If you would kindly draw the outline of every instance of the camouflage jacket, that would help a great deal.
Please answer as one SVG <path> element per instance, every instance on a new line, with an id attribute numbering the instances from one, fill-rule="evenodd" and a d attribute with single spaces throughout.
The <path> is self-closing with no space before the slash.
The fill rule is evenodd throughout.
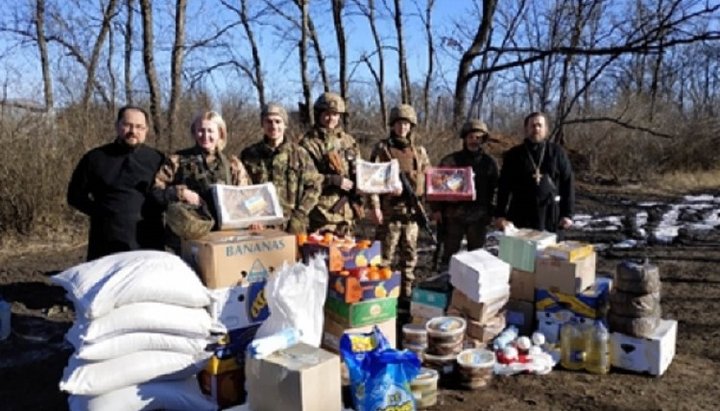
<path id="1" fill-rule="evenodd" d="M 387 162 L 394 158 L 400 163 L 401 172 L 404 172 L 415 189 L 415 194 L 419 196 L 423 196 L 425 191 L 425 174 L 426 170 L 431 164 L 426 150 L 423 146 L 419 146 L 412 143 L 406 147 L 400 147 L 394 143 L 392 138 L 388 138 L 380 141 L 374 146 L 370 157 L 370 161 L 375 162 Z M 403 197 L 390 194 L 383 195 L 374 195 L 370 196 L 371 206 L 374 208 L 380 207 L 384 214 L 409 214 L 410 211 Z M 412 138 L 414 141 L 417 137 Z"/>
<path id="2" fill-rule="evenodd" d="M 300 143 L 302 147 L 306 149 L 313 161 L 319 173 L 323 176 L 322 191 L 316 209 L 324 222 L 330 223 L 351 222 L 354 217 L 353 211 L 349 201 L 338 213 L 333 213 L 332 208 L 342 197 L 348 195 L 340 187 L 343 178 L 354 180 L 355 159 L 360 158 L 360 151 L 354 138 L 340 128 L 330 131 L 321 127 L 316 127 L 304 136 Z M 329 159 L 333 156 L 338 159 L 340 170 L 334 168 Z"/>
<path id="3" fill-rule="evenodd" d="M 221 152 L 211 155 L 204 153 L 198 146 L 192 148 L 181 150 L 169 156 L 156 174 L 152 193 L 155 200 L 165 206 L 174 201 L 179 201 L 179 194 L 182 189 L 189 189 L 195 191 L 209 204 L 213 203 L 209 185 L 216 184 L 223 184 L 241 186 L 252 184 L 250 178 L 240 160 L 235 156 L 227 156 Z"/>
<path id="4" fill-rule="evenodd" d="M 308 215 L 317 203 L 321 192 L 322 176 L 318 173 L 314 163 L 306 150 L 297 144 L 286 140 L 279 147 L 272 148 L 262 140 L 244 149 L 240 157 L 254 183 L 258 184 L 270 182 L 275 185 L 283 212 L 288 220 L 287 231 L 297 233 L 305 231 L 308 223 Z"/>

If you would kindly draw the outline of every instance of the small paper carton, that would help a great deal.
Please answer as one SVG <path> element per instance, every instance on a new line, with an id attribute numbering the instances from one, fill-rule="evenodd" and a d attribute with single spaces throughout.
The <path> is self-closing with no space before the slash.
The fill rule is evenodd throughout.
<path id="1" fill-rule="evenodd" d="M 610 359 L 613 366 L 623 369 L 638 372 L 646 372 L 655 376 L 660 376 L 667 370 L 675 354 L 676 349 L 677 327 L 677 320 L 662 320 L 650 338 L 637 338 L 614 332 L 610 335 Z"/>
<path id="2" fill-rule="evenodd" d="M 512 268 L 510 275 L 510 299 L 521 300 L 530 302 L 534 302 L 536 282 L 536 273 L 530 272 Z"/>
<path id="3" fill-rule="evenodd" d="M 559 243 L 547 246 L 543 251 L 544 254 L 570 262 L 574 262 L 588 256 L 594 252 L 594 248 L 592 244 L 585 243 L 577 241 L 561 241 Z"/>
<path id="4" fill-rule="evenodd" d="M 538 253 L 546 247 L 556 243 L 556 234 L 552 233 L 528 229 L 520 229 L 518 230 L 508 230 L 504 235 L 500 237 L 499 254 L 499 258 L 509 264 L 514 268 L 529 272 L 535 272 L 535 260 Z"/>
<path id="5" fill-rule="evenodd" d="M 506 325 L 506 318 L 504 312 L 500 312 L 486 321 L 482 322 L 466 318 L 467 326 L 466 333 L 469 338 L 480 340 L 481 342 L 485 344 L 489 342 L 502 332 Z"/>
<path id="6" fill-rule="evenodd" d="M 260 223 L 266 225 L 277 225 L 283 222 L 283 212 L 279 203 L 275 186 L 271 182 L 257 185 L 241 186 L 232 186 L 219 184 L 211 185 L 215 203 L 218 227 L 222 230 L 247 228 L 254 223 Z"/>
<path id="7" fill-rule="evenodd" d="M 583 291 L 592 286 L 596 278 L 596 254 L 593 250 L 586 256 L 570 261 L 561 259 L 548 255 L 545 250 L 537 257 L 535 265 L 535 287 L 554 291 L 572 295 Z"/>
<path id="8" fill-rule="evenodd" d="M 365 161 L 359 158 L 356 162 L 356 172 L 357 190 L 362 193 L 369 194 L 384 194 L 402 191 L 402 184 L 399 173 L 400 169 L 397 159 L 393 159 L 388 162 L 382 162 L 378 163 Z"/>
<path id="9" fill-rule="evenodd" d="M 337 411 L 342 409 L 341 389 L 340 358 L 336 355 L 325 350 L 301 343 L 274 353 L 263 359 L 247 358 L 245 369 L 249 408 L 255 411 Z"/>
<path id="10" fill-rule="evenodd" d="M 476 196 L 474 181 L 474 174 L 471 167 L 429 167 L 426 172 L 426 195 L 428 201 L 471 201 L 475 200 Z"/>

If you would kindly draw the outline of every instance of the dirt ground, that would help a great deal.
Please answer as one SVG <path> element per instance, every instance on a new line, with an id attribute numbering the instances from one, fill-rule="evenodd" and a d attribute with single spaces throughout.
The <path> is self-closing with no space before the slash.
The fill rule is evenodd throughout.
<path id="1" fill-rule="evenodd" d="M 621 259 L 648 257 L 659 266 L 663 282 L 662 299 L 663 317 L 679 320 L 677 354 L 666 374 L 658 378 L 615 370 L 604 376 L 558 370 L 544 376 L 524 375 L 495 378 L 489 387 L 474 391 L 465 391 L 447 388 L 440 391 L 438 404 L 430 410 L 713 410 L 720 409 L 720 270 L 720 244 L 705 241 L 672 246 L 656 246 L 632 250 L 608 251 L 601 253 L 598 263 L 598 271 L 611 272 Z M 63 340 L 63 334 L 72 323 L 72 310 L 61 289 L 49 284 L 48 275 L 82 261 L 84 253 L 81 235 L 76 233 L 63 240 L 56 239 L 48 243 L 28 239 L 18 244 L 4 244 L 0 253 L 0 295 L 12 303 L 13 319 L 13 333 L 9 339 L 0 343 L 0 410 L 67 410 L 66 396 L 58 391 L 58 383 L 71 350 Z M 626 200 L 657 199 L 658 195 L 638 194 L 620 194 L 606 190 L 586 189 L 579 190 L 578 212 L 609 211 L 622 212 Z M 567 236 L 591 240 L 582 234 L 569 232 Z"/>

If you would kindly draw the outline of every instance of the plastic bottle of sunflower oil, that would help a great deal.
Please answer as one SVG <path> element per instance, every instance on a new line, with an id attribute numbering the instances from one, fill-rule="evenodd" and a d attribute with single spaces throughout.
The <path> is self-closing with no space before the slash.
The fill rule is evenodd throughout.
<path id="1" fill-rule="evenodd" d="M 581 370 L 585 368 L 586 350 L 586 345 L 584 329 L 584 321 L 574 318 L 562 326 L 561 333 L 561 354 L 560 363 L 565 369 L 572 370 Z"/>
<path id="2" fill-rule="evenodd" d="M 585 367 L 588 372 L 595 374 L 606 374 L 610 371 L 609 340 L 609 332 L 602 320 L 598 320 L 585 331 L 586 351 L 586 358 Z"/>

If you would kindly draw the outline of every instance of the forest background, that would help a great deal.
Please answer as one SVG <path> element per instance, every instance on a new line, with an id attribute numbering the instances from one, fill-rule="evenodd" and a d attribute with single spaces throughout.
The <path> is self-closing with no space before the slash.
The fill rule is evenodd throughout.
<path id="1" fill-rule="evenodd" d="M 167 152 L 190 146 L 189 123 L 197 112 L 211 108 L 224 114 L 231 138 L 227 150 L 232 154 L 260 138 L 259 106 L 267 101 L 280 101 L 292 112 L 291 136 L 299 136 L 312 123 L 311 104 L 322 91 L 336 91 L 348 100 L 347 128 L 366 149 L 387 134 L 388 108 L 402 102 L 411 103 L 419 113 L 418 133 L 434 161 L 460 146 L 456 130 L 467 118 L 481 118 L 490 125 L 495 156 L 521 136 L 522 117 L 530 111 L 546 111 L 552 119 L 552 138 L 568 148 L 580 180 L 596 184 L 636 184 L 683 191 L 720 186 L 720 119 L 720 2 L 707 0 L 548 0 L 544 1 L 452 0 L 16 0 L 6 2 L 0 20 L 0 84 L 0 244 L 6 236 L 60 228 L 81 221 L 65 204 L 65 189 L 73 168 L 84 151 L 113 139 L 114 113 L 124 103 L 149 107 L 153 121 L 149 143 Z"/>

